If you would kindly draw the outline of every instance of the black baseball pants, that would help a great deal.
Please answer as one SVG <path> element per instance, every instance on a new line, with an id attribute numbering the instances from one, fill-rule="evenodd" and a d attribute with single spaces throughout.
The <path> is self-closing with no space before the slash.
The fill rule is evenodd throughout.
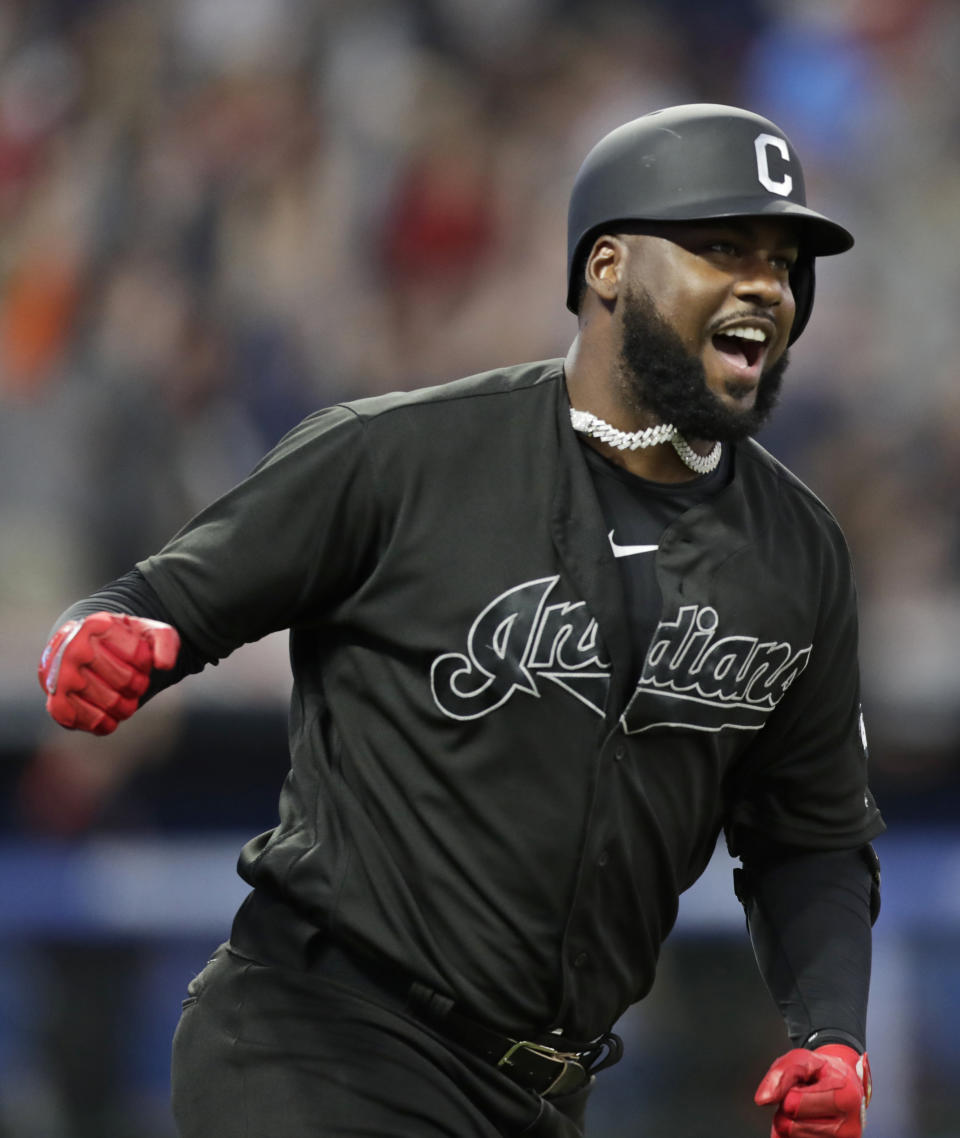
<path id="1" fill-rule="evenodd" d="M 588 1087 L 568 1097 L 549 1100 L 523 1089 L 481 1059 L 444 1040 L 416 1020 L 376 1002 L 376 994 L 349 988 L 329 977 L 263 964 L 224 944 L 191 986 L 173 1043 L 173 1111 L 182 1138 L 577 1138 L 581 1138 Z"/>

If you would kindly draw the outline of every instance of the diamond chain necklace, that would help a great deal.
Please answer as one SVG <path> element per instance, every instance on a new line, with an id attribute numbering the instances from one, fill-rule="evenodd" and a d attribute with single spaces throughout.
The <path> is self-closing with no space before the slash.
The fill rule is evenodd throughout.
<path id="1" fill-rule="evenodd" d="M 718 441 L 707 455 L 701 456 L 694 451 L 672 424 L 661 424 L 633 432 L 625 432 L 615 428 L 603 420 L 590 413 L 570 408 L 571 423 L 575 431 L 594 437 L 618 450 L 633 450 L 655 446 L 669 441 L 684 464 L 696 474 L 708 474 L 717 468 L 722 454 L 722 444 Z"/>

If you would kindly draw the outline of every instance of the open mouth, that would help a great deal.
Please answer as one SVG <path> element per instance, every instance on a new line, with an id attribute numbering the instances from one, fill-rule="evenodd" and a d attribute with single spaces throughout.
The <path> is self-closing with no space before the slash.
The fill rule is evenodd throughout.
<path id="1" fill-rule="evenodd" d="M 732 369 L 744 377 L 759 375 L 768 348 L 769 334 L 766 330 L 755 326 L 731 327 L 712 336 L 712 344 L 715 350 Z"/>

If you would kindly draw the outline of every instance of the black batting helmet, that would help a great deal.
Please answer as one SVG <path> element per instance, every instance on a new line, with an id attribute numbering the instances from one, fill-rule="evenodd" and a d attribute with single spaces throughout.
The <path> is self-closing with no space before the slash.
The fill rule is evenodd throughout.
<path id="1" fill-rule="evenodd" d="M 789 342 L 795 341 L 807 323 L 814 302 L 814 257 L 844 252 L 854 244 L 848 230 L 807 207 L 802 167 L 790 141 L 776 124 L 750 111 L 716 104 L 688 104 L 653 112 L 618 127 L 599 141 L 587 155 L 574 181 L 568 213 L 568 309 L 577 310 L 584 260 L 596 237 L 625 221 L 680 221 L 742 217 L 788 217 L 800 223 L 800 256 L 789 277 L 797 308 Z"/>

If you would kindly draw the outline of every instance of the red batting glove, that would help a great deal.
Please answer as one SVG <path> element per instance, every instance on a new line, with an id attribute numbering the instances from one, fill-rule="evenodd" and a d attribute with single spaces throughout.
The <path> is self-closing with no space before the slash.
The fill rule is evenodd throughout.
<path id="1" fill-rule="evenodd" d="M 868 1057 L 845 1045 L 829 1044 L 812 1050 L 795 1049 L 776 1059 L 756 1090 L 755 1100 L 758 1105 L 778 1104 L 771 1130 L 771 1138 L 861 1138 L 865 1124 L 865 1114 L 873 1092 Z"/>
<path id="2" fill-rule="evenodd" d="M 120 722 L 133 714 L 147 689 L 153 668 L 170 669 L 175 663 L 180 645 L 179 635 L 172 625 L 119 613 L 97 612 L 81 620 L 68 621 L 57 630 L 44 650 L 38 669 L 38 679 L 47 696 L 46 709 L 53 719 L 66 728 L 84 730 L 99 736 L 112 733 Z"/>

